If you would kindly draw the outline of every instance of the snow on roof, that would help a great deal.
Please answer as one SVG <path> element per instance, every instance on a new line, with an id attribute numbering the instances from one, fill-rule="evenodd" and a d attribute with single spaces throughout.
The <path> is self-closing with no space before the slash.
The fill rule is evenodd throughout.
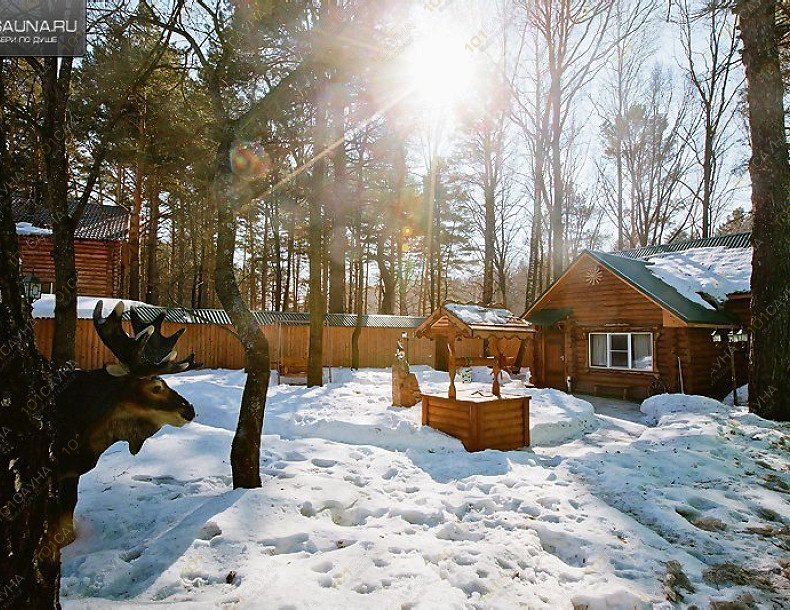
<path id="1" fill-rule="evenodd" d="M 94 203 L 87 203 L 84 208 L 75 230 L 75 238 L 82 239 L 110 240 L 114 241 L 128 239 L 130 212 L 125 207 L 117 205 L 105 205 Z M 12 215 L 19 229 L 20 224 L 26 224 L 34 227 L 51 229 L 52 223 L 50 214 L 45 205 L 40 202 L 28 199 L 20 193 L 12 193 Z M 78 204 L 72 200 L 69 204 L 69 213 L 72 213 Z M 42 233 L 22 233 L 27 235 L 44 234 Z"/>
<path id="2" fill-rule="evenodd" d="M 103 301 L 103 317 L 109 314 L 119 301 L 123 301 L 127 310 L 131 305 L 152 307 L 148 304 L 143 302 L 125 299 L 119 299 L 103 297 L 94 297 L 78 296 L 77 317 L 80 319 L 88 319 L 92 318 L 93 311 L 99 299 Z M 55 298 L 55 294 L 42 294 L 40 299 L 34 302 L 33 307 L 33 318 L 54 318 Z"/>
<path id="3" fill-rule="evenodd" d="M 501 308 L 492 308 L 471 304 L 447 303 L 443 307 L 467 324 L 481 324 L 502 326 L 507 324 L 515 317 L 509 310 Z"/>
<path id="4" fill-rule="evenodd" d="M 36 226 L 28 222 L 16 222 L 16 233 L 19 235 L 52 235 L 52 230 Z"/>
<path id="5" fill-rule="evenodd" d="M 724 303 L 731 294 L 749 292 L 752 266 L 752 248 L 729 248 L 720 246 L 716 247 L 697 248 L 676 252 L 654 255 L 646 259 L 648 269 L 660 280 L 676 289 L 684 298 L 710 309 L 716 309 L 714 305 L 700 295 L 704 294 L 717 303 Z"/>

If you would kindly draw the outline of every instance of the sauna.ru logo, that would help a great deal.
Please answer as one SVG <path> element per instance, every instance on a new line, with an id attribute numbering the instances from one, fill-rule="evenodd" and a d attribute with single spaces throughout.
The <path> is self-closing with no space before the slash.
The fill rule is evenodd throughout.
<path id="1" fill-rule="evenodd" d="M 0 57 L 37 56 L 80 56 L 85 54 L 86 42 L 87 0 L 3 0 L 0 4 Z"/>

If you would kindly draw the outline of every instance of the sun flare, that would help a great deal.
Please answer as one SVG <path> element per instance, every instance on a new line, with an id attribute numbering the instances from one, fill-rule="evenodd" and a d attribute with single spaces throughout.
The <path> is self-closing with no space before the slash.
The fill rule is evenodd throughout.
<path id="1" fill-rule="evenodd" d="M 468 51 L 464 38 L 458 33 L 444 31 L 439 33 L 433 32 L 416 42 L 407 57 L 406 64 L 407 78 L 414 90 L 414 95 L 420 104 L 435 109 L 448 109 L 455 103 L 462 98 L 472 85 L 473 77 L 473 69 L 472 54 Z"/>

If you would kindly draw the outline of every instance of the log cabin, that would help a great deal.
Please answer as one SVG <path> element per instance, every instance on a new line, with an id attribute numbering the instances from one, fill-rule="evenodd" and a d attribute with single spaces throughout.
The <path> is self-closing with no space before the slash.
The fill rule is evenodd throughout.
<path id="1" fill-rule="evenodd" d="M 535 385 L 568 391 L 638 400 L 661 392 L 682 392 L 720 398 L 747 381 L 750 317 L 751 233 L 741 233 L 615 252 L 584 250 L 522 316 L 537 328 L 533 367 Z"/>
<path id="2" fill-rule="evenodd" d="M 75 230 L 75 253 L 77 273 L 77 294 L 89 296 L 122 297 L 124 278 L 128 255 L 129 212 L 125 207 L 88 203 Z M 12 198 L 12 212 L 18 235 L 21 269 L 23 275 L 33 274 L 40 279 L 43 293 L 53 293 L 55 279 L 54 272 L 57 262 L 53 258 L 52 227 L 51 218 L 44 204 L 26 200 L 18 195 Z"/>

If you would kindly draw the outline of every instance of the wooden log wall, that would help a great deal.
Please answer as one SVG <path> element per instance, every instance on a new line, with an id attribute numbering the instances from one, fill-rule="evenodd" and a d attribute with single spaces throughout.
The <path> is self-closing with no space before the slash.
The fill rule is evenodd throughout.
<path id="1" fill-rule="evenodd" d="M 88 296 L 103 296 L 118 297 L 120 293 L 123 243 L 119 241 L 106 241 L 83 239 L 76 239 L 75 244 L 75 254 L 77 273 L 77 294 Z M 22 274 L 34 273 L 42 282 L 54 282 L 54 262 L 51 255 L 52 247 L 52 237 L 31 235 L 33 236 L 20 236 L 19 244 Z"/>
<path id="2" fill-rule="evenodd" d="M 177 345 L 178 354 L 185 356 L 194 351 L 197 360 L 207 368 L 244 369 L 244 354 L 231 326 L 210 324 L 176 324 L 165 322 L 162 330 L 166 336 L 183 327 L 188 328 Z M 403 329 L 365 327 L 360 336 L 360 366 L 368 368 L 383 368 L 391 366 Z M 309 341 L 309 328 L 305 326 L 273 326 L 262 327 L 269 341 L 273 365 L 284 357 L 307 360 Z M 116 360 L 101 342 L 93 326 L 92 320 L 80 318 L 77 322 L 76 358 L 78 367 L 85 369 L 97 368 Z M 346 327 L 324 327 L 324 366 L 351 367 L 351 337 L 354 329 Z M 414 339 L 413 331 L 409 329 L 408 354 L 410 364 L 434 365 L 434 343 L 428 339 Z M 54 325 L 54 319 L 43 318 L 34 320 L 37 346 L 46 357 L 50 357 Z M 483 349 L 482 340 L 464 340 L 457 343 L 457 353 L 462 357 L 481 356 Z M 503 341 L 505 354 L 512 357 L 518 352 L 518 340 Z M 525 363 L 531 362 L 531 342 L 529 342 Z"/>

